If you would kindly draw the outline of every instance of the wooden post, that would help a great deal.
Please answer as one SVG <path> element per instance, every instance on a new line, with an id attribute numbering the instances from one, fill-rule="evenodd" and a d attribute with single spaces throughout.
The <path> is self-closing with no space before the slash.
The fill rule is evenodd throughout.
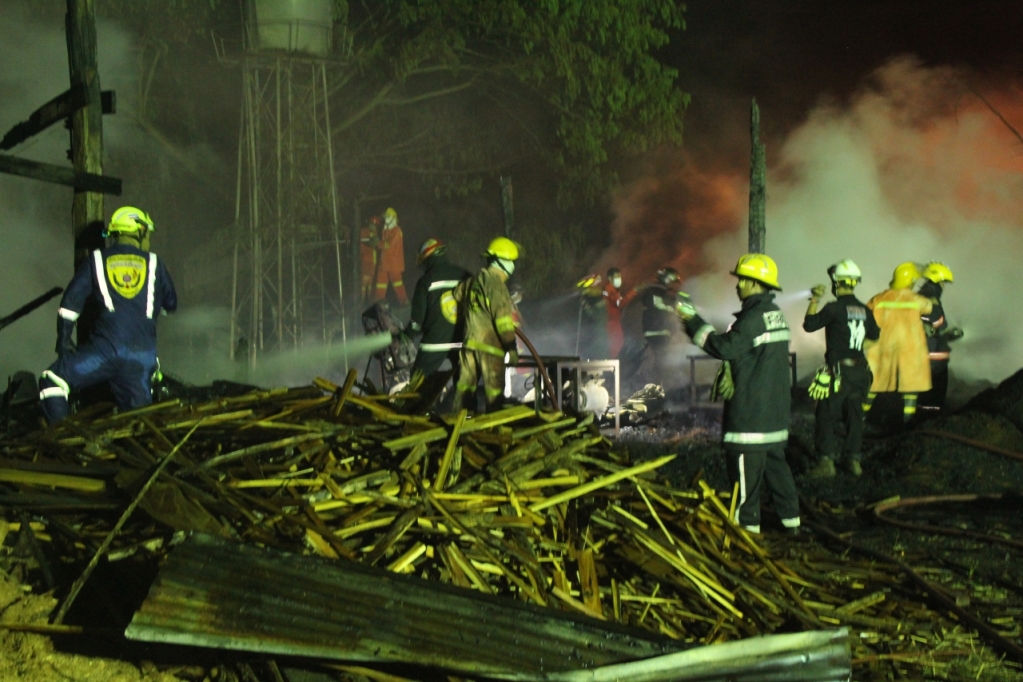
<path id="1" fill-rule="evenodd" d="M 503 211 L 505 227 L 505 236 L 511 239 L 514 225 L 513 208 L 513 191 L 512 180 L 510 176 L 501 176 L 500 180 Z"/>
<path id="2" fill-rule="evenodd" d="M 67 0 L 66 30 L 71 89 L 84 93 L 85 106 L 77 110 L 71 118 L 71 154 L 74 168 L 76 172 L 102 175 L 103 140 L 102 135 L 102 102 L 97 60 L 97 45 L 94 0 Z M 104 201 L 102 193 L 76 189 L 73 202 L 72 215 L 76 266 L 89 250 L 103 247 Z"/>
<path id="3" fill-rule="evenodd" d="M 748 247 L 749 253 L 764 253 L 766 246 L 766 161 L 765 148 L 759 137 L 760 115 L 758 106 L 754 98 L 751 107 L 751 161 L 749 199 Z"/>

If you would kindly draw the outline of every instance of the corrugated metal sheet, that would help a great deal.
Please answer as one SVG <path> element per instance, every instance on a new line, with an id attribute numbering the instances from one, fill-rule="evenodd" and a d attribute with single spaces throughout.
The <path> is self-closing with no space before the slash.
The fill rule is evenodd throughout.
<path id="1" fill-rule="evenodd" d="M 759 637 L 697 648 L 644 660 L 591 669 L 543 675 L 544 682 L 755 682 L 845 682 L 851 679 L 851 662 L 848 627 L 830 631 L 816 631 Z"/>
<path id="2" fill-rule="evenodd" d="M 677 643 L 643 631 L 412 577 L 401 576 L 358 564 L 298 556 L 235 543 L 197 533 L 173 551 L 125 634 L 130 639 L 352 661 L 409 663 L 466 673 L 515 679 L 536 679 L 547 673 L 593 668 L 658 656 L 681 650 Z"/>

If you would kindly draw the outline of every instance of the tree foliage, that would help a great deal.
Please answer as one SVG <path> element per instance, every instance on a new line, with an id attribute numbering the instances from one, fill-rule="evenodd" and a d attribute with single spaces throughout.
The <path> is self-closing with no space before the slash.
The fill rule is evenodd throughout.
<path id="1" fill-rule="evenodd" d="M 342 58 L 335 101 L 341 113 L 333 133 L 351 170 L 372 168 L 410 172 L 449 189 L 468 189 L 480 176 L 519 163 L 540 161 L 557 175 L 563 203 L 578 198 L 593 200 L 615 180 L 612 161 L 618 156 L 681 141 L 682 116 L 689 97 L 676 87 L 677 72 L 658 61 L 656 51 L 668 44 L 669 32 L 684 29 L 683 6 L 671 0 L 384 0 L 373 5 L 352 3 L 342 18 L 349 40 L 341 42 Z"/>

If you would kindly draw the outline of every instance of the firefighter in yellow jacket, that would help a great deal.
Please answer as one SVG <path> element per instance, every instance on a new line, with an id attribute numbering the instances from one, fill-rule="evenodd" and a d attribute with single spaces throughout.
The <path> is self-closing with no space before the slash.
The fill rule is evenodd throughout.
<path id="1" fill-rule="evenodd" d="M 873 375 L 873 382 L 863 410 L 869 410 L 875 396 L 880 392 L 899 392 L 903 398 L 903 419 L 908 421 L 915 416 L 918 394 L 931 389 L 931 380 L 927 340 L 919 318 L 932 312 L 932 301 L 915 293 L 911 288 L 920 275 L 920 269 L 912 262 L 905 262 L 896 267 L 889 289 L 875 296 L 867 302 L 881 331 L 878 341 L 865 353 Z"/>
<path id="2" fill-rule="evenodd" d="M 458 401 L 463 408 L 472 409 L 478 380 L 482 377 L 488 409 L 499 405 L 504 395 L 506 359 L 509 366 L 518 362 L 515 331 L 514 308 L 506 283 L 514 271 L 519 254 L 519 246 L 510 239 L 500 237 L 493 240 L 484 254 L 486 265 L 473 277 L 462 282 L 456 290 L 455 296 L 465 320 L 465 340 L 460 355 L 460 371 L 457 383 Z"/>

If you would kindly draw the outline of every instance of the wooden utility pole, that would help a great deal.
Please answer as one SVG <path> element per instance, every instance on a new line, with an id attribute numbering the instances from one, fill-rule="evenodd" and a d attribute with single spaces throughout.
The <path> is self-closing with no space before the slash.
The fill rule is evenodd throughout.
<path id="1" fill-rule="evenodd" d="M 766 171 L 765 148 L 760 139 L 759 131 L 760 125 L 760 114 L 758 106 L 754 97 L 751 107 L 751 161 L 749 199 L 748 247 L 749 253 L 764 253 L 766 246 Z"/>
<path id="2" fill-rule="evenodd" d="M 502 202 L 505 230 L 505 236 L 511 239 L 514 225 L 513 204 L 513 193 L 512 178 L 509 176 L 500 176 Z"/>
<path id="3" fill-rule="evenodd" d="M 97 58 L 97 44 L 94 0 L 67 0 L 66 30 L 71 90 L 84 94 L 84 105 L 71 115 L 71 157 L 75 172 L 102 175 L 103 136 L 102 125 L 102 100 Z M 74 194 L 72 216 L 76 265 L 89 251 L 103 246 L 104 194 L 77 187 Z"/>

